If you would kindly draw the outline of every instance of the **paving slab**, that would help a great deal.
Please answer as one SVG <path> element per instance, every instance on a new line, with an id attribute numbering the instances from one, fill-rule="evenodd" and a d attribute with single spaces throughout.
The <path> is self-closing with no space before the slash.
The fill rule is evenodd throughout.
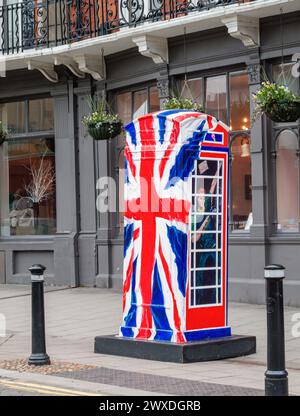
<path id="1" fill-rule="evenodd" d="M 188 364 L 164 363 L 124 357 L 119 357 L 100 354 L 94 354 L 94 336 L 116 333 L 121 322 L 121 294 L 109 289 L 84 288 L 64 289 L 58 288 L 58 290 L 46 290 L 45 297 L 45 305 L 47 344 L 47 351 L 51 359 L 91 365 L 117 371 L 123 370 L 151 376 L 160 376 L 203 383 L 211 383 L 225 386 L 242 387 L 262 391 L 264 387 L 264 373 L 266 365 L 266 313 L 264 305 L 251 305 L 235 303 L 229 303 L 229 322 L 232 328 L 232 332 L 244 335 L 253 335 L 257 337 L 257 353 L 249 356 L 217 361 Z M 30 355 L 31 343 L 31 301 L 30 292 L 28 287 L 7 288 L 0 284 L 0 312 L 6 317 L 7 337 L 0 337 L 0 360 L 8 360 L 26 358 Z M 300 309 L 286 307 L 285 312 L 286 354 L 291 393 L 300 395 L 300 338 L 292 337 L 293 315 L 300 312 Z"/>

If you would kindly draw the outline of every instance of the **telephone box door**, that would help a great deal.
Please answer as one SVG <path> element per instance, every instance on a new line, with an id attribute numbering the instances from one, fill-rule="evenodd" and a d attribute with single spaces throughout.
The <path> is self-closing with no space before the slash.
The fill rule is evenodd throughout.
<path id="1" fill-rule="evenodd" d="M 189 254 L 190 261 L 189 268 L 189 278 L 186 309 L 186 330 L 190 331 L 202 329 L 227 327 L 227 216 L 227 182 L 228 152 L 208 151 L 202 150 L 199 159 L 195 163 L 191 184 L 192 190 L 192 201 L 190 213 Z"/>

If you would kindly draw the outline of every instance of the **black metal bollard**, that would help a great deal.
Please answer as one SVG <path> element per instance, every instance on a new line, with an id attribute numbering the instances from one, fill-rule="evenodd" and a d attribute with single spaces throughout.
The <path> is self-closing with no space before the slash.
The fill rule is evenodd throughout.
<path id="1" fill-rule="evenodd" d="M 46 352 L 45 329 L 44 306 L 44 272 L 46 269 L 43 265 L 35 264 L 28 269 L 31 273 L 32 291 L 32 351 L 31 355 L 28 360 L 28 364 L 33 365 L 45 365 L 50 364 L 50 359 Z"/>
<path id="2" fill-rule="evenodd" d="M 285 367 L 285 346 L 284 323 L 283 294 L 283 280 L 285 276 L 285 268 L 281 265 L 274 264 L 265 267 L 264 272 L 266 283 L 267 326 L 267 370 L 265 373 L 265 396 L 288 396 L 288 373 Z"/>

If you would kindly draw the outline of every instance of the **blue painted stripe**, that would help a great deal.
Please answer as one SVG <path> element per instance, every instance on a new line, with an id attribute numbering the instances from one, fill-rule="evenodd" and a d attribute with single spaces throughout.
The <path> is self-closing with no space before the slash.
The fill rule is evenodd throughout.
<path id="1" fill-rule="evenodd" d="M 201 150 L 206 151 L 220 152 L 225 153 L 229 153 L 229 151 L 228 147 L 222 147 L 214 146 L 216 147 L 202 145 Z"/>
<path id="2" fill-rule="evenodd" d="M 122 326 L 120 329 L 121 329 L 121 332 L 124 337 L 126 337 L 133 338 L 134 336 L 134 332 L 132 328 L 130 328 Z"/>
<path id="3" fill-rule="evenodd" d="M 192 342 L 190 341 L 195 341 L 208 339 L 219 338 L 230 336 L 231 336 L 231 328 L 229 327 L 225 327 L 221 328 L 209 329 L 204 330 L 194 331 L 188 331 L 184 332 L 187 341 Z"/>
<path id="4" fill-rule="evenodd" d="M 173 333 L 173 331 L 157 330 L 156 334 L 154 338 L 154 340 L 159 341 L 171 341 Z"/>
<path id="5" fill-rule="evenodd" d="M 171 329 L 166 313 L 164 301 L 164 296 L 161 281 L 157 264 L 157 262 L 155 262 L 153 274 L 152 292 L 151 307 L 151 311 L 153 318 L 156 329 L 172 330 Z"/>
<path id="6" fill-rule="evenodd" d="M 137 304 L 135 288 L 136 284 L 136 274 L 137 258 L 133 263 L 133 269 L 131 281 L 131 305 L 127 315 L 124 319 L 124 323 L 126 327 L 130 327 L 135 328 L 137 324 L 136 325 L 137 319 L 136 320 L 137 314 Z"/>
<path id="7" fill-rule="evenodd" d="M 127 252 L 128 248 L 130 245 L 133 238 L 134 224 L 132 223 L 133 224 L 129 224 L 124 227 L 124 257 L 126 257 Z"/>
<path id="8" fill-rule="evenodd" d="M 178 229 L 174 226 L 167 226 L 167 235 L 173 252 L 175 256 L 175 261 L 177 268 L 178 274 L 177 272 L 178 285 L 179 289 L 184 297 L 186 296 L 187 269 L 187 234 Z"/>
<path id="9" fill-rule="evenodd" d="M 131 138 L 132 144 L 134 144 L 136 147 L 137 142 L 136 135 L 136 131 L 135 127 L 134 122 L 132 122 L 128 124 L 125 127 L 125 129 L 129 134 Z"/>

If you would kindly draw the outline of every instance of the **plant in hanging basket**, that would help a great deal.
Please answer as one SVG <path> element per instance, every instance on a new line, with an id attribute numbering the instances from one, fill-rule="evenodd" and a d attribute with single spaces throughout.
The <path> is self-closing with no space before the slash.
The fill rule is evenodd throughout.
<path id="1" fill-rule="evenodd" d="M 7 132 L 3 125 L 2 121 L 0 121 L 0 145 L 2 145 L 5 140 L 7 136 Z"/>
<path id="2" fill-rule="evenodd" d="M 256 105 L 253 117 L 253 121 L 263 114 L 266 114 L 273 122 L 296 122 L 300 117 L 300 97 L 296 96 L 288 87 L 267 81 L 261 83 L 261 88 L 252 96 Z"/>
<path id="3" fill-rule="evenodd" d="M 168 99 L 167 99 L 165 103 L 164 104 L 164 109 L 166 110 L 179 109 L 189 110 L 197 112 L 203 112 L 203 106 L 190 99 L 181 97 L 172 97 Z"/>
<path id="4" fill-rule="evenodd" d="M 123 125 L 123 122 L 117 114 L 112 114 L 107 108 L 105 100 L 98 99 L 91 99 L 90 97 L 89 103 L 91 111 L 91 114 L 83 118 L 82 122 L 87 128 L 88 132 L 93 139 L 98 140 L 107 140 L 115 137 L 121 133 Z"/>

